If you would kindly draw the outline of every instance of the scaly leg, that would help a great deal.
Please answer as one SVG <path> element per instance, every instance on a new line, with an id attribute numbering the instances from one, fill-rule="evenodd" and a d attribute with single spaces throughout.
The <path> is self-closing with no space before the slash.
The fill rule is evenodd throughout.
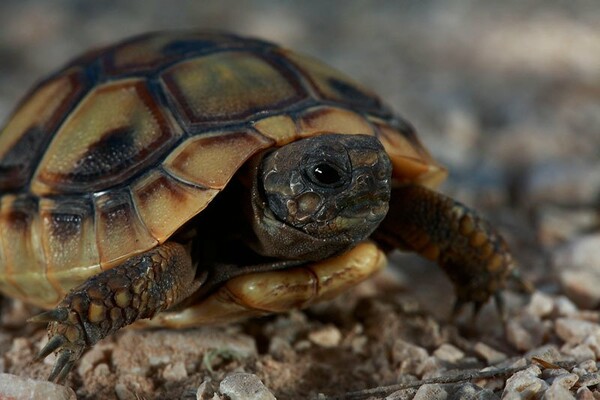
<path id="1" fill-rule="evenodd" d="M 504 239 L 485 221 L 472 210 L 460 203 L 438 193 L 418 185 L 405 185 L 393 189 L 391 194 L 390 209 L 386 217 L 374 235 L 375 239 L 389 248 L 397 248 L 414 251 L 439 264 L 454 284 L 457 298 L 454 311 L 455 315 L 468 301 L 474 303 L 474 317 L 480 308 L 491 296 L 495 298 L 501 317 L 505 318 L 502 301 L 499 291 L 503 288 L 513 268 L 512 258 Z"/>
<path id="2" fill-rule="evenodd" d="M 54 309 L 31 318 L 32 322 L 49 322 L 48 331 L 50 339 L 46 346 L 40 351 L 36 358 L 42 359 L 57 350 L 57 360 L 49 377 L 49 381 L 62 381 L 73 367 L 85 348 L 89 347 L 123 327 L 139 319 L 150 318 L 159 312 L 165 310 L 186 298 L 198 288 L 200 283 L 195 277 L 196 272 L 189 253 L 181 244 L 168 242 L 143 254 L 133 257 L 122 264 L 92 277 L 69 293 Z"/>

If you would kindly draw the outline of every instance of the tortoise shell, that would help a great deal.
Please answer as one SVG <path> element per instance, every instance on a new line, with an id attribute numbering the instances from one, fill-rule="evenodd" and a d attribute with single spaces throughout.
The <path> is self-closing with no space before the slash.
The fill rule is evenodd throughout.
<path id="1" fill-rule="evenodd" d="M 365 134 L 377 136 L 392 160 L 394 180 L 435 186 L 445 178 L 445 170 L 432 160 L 407 122 L 391 113 L 375 95 L 333 69 L 313 59 L 263 41 L 216 33 L 160 33 L 141 36 L 83 55 L 37 85 L 20 104 L 0 133 L 0 291 L 47 308 L 56 304 L 70 288 L 136 254 L 143 253 L 165 241 L 210 203 L 251 156 L 269 147 L 280 146 L 300 138 L 326 133 Z"/>

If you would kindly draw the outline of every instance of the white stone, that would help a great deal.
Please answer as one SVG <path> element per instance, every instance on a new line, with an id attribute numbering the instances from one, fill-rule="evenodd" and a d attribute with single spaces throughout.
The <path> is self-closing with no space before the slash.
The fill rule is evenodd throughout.
<path id="1" fill-rule="evenodd" d="M 525 370 L 517 372 L 507 380 L 504 392 L 503 393 L 502 398 L 507 400 L 527 398 L 534 398 L 538 397 L 548 388 L 548 384 L 543 380 L 537 377 L 541 374 L 541 370 L 536 366 L 531 366 Z"/>
<path id="2" fill-rule="evenodd" d="M 568 297 L 560 295 L 555 300 L 555 305 L 559 316 L 563 316 L 567 317 L 575 314 L 579 311 L 577 307 Z"/>
<path id="3" fill-rule="evenodd" d="M 578 362 L 582 362 L 588 360 L 594 359 L 595 355 L 594 351 L 588 346 L 584 344 L 577 345 L 575 346 L 566 344 L 561 350 L 564 353 L 574 358 L 574 361 Z"/>
<path id="4" fill-rule="evenodd" d="M 600 327 L 599 325 L 588 321 L 580 320 L 573 318 L 558 318 L 555 322 L 555 331 L 560 338 L 566 342 L 576 344 L 581 343 L 588 335 L 597 334 L 600 332 Z"/>
<path id="5" fill-rule="evenodd" d="M 552 381 L 551 387 L 552 386 L 561 386 L 567 389 L 571 389 L 575 383 L 579 380 L 579 376 L 577 374 L 571 373 L 566 373 L 555 377 Z"/>
<path id="6" fill-rule="evenodd" d="M 600 285 L 600 264 L 598 261 L 600 258 L 600 234 L 594 234 L 575 239 L 555 252 L 553 261 L 561 283 L 567 295 L 578 304 L 583 307 L 592 309 L 600 304 L 600 291 L 597 290 Z"/>
<path id="7" fill-rule="evenodd" d="M 544 399 L 547 400 L 571 400 L 571 399 L 575 400 L 575 397 L 569 390 L 562 386 L 551 385 L 544 393 Z"/>
<path id="8" fill-rule="evenodd" d="M 451 363 L 455 363 L 464 357 L 465 354 L 459 349 L 451 344 L 444 343 L 433 352 L 433 355 L 442 361 L 445 361 Z"/>
<path id="9" fill-rule="evenodd" d="M 503 361 L 507 358 L 506 354 L 496 350 L 486 344 L 482 342 L 477 342 L 474 347 L 475 353 L 480 357 L 484 358 L 488 364 L 495 364 L 499 362 Z"/>
<path id="10" fill-rule="evenodd" d="M 117 383 L 114 388 L 115 392 L 116 395 L 119 400 L 136 400 L 136 395 L 131 391 L 127 387 L 124 383 Z"/>
<path id="11" fill-rule="evenodd" d="M 521 351 L 527 351 L 539 346 L 542 342 L 545 335 L 545 328 L 543 323 L 537 316 L 531 315 L 528 317 L 524 317 L 512 319 L 508 321 L 506 330 L 507 340 L 516 348 Z"/>
<path id="12" fill-rule="evenodd" d="M 540 317 L 544 317 L 548 315 L 553 311 L 554 307 L 554 303 L 553 299 L 549 296 L 538 291 L 534 292 L 528 305 L 527 306 L 526 311 L 533 315 Z"/>
<path id="13" fill-rule="evenodd" d="M 17 376 L 10 374 L 0 373 L 0 399 L 20 399 L 43 400 L 76 400 L 76 396 L 72 389 L 46 381 L 41 381 Z"/>
<path id="14" fill-rule="evenodd" d="M 415 395 L 413 400 L 443 400 L 447 398 L 448 394 L 441 385 L 437 384 L 426 384 L 421 386 L 420 386 Z"/>
<path id="15" fill-rule="evenodd" d="M 165 380 L 176 381 L 185 379 L 188 376 L 185 364 L 180 361 L 173 364 L 167 365 L 163 371 L 163 377 Z"/>
<path id="16" fill-rule="evenodd" d="M 309 333 L 308 337 L 310 341 L 319 346 L 325 348 L 332 348 L 336 347 L 341 343 L 342 335 L 338 328 L 332 325 L 328 325 L 324 327 Z"/>
<path id="17" fill-rule="evenodd" d="M 429 357 L 428 353 L 426 349 L 400 339 L 395 339 L 392 351 L 392 356 L 393 362 L 400 364 L 400 372 L 404 374 L 417 374 L 422 367 L 422 363 Z"/>
<path id="18" fill-rule="evenodd" d="M 220 393 L 226 396 L 231 400 L 276 400 L 275 396 L 268 390 L 257 376 L 249 373 L 232 373 L 224 378 L 219 385 L 219 389 Z"/>

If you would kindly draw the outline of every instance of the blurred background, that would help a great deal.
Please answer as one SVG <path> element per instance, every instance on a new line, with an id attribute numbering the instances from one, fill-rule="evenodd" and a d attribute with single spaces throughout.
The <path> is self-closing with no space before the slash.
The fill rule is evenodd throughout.
<path id="1" fill-rule="evenodd" d="M 260 37 L 314 56 L 341 70 L 378 93 L 386 103 L 416 126 L 421 138 L 433 155 L 450 169 L 450 177 L 441 190 L 482 211 L 506 237 L 524 275 L 545 293 L 555 297 L 549 310 L 599 309 L 600 305 L 600 69 L 600 2 L 596 0 L 526 0 L 481 1 L 469 0 L 328 1 L 318 0 L 288 1 L 109 0 L 99 1 L 57 0 L 52 1 L 2 0 L 0 4 L 0 121 L 5 121 L 20 98 L 35 82 L 86 50 L 147 31 L 175 29 L 213 29 Z M 395 261 L 403 266 L 394 270 L 402 288 L 438 320 L 446 320 L 452 304 L 450 284 L 439 270 L 414 257 L 397 255 Z M 537 318 L 536 330 L 527 325 L 520 331 L 533 337 L 508 339 L 515 349 L 526 351 L 552 337 L 549 325 Z M 369 373 L 365 383 L 351 381 L 346 387 L 362 387 L 395 380 L 382 372 L 379 376 Z M 383 278 L 368 293 L 391 297 L 396 294 Z M 323 376 L 322 388 L 328 388 L 330 376 L 344 376 L 346 372 Z M 29 360 L 15 349 L 15 360 Z M 374 321 L 375 331 L 387 324 Z M 244 327 L 248 332 L 258 331 L 250 324 Z M 263 339 L 276 333 L 277 329 L 264 333 Z M 12 336 L 8 336 L 3 348 L 9 348 Z M 294 359 L 288 365 L 294 367 L 300 364 Z M 14 370 L 22 367 L 14 360 Z"/>

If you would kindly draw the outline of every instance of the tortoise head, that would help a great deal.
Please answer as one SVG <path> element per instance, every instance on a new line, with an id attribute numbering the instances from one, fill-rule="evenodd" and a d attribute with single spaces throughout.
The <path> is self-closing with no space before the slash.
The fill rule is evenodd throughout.
<path id="1" fill-rule="evenodd" d="M 324 134 L 290 143 L 264 156 L 257 171 L 253 193 L 254 230 L 258 238 L 261 254 L 275 257 L 315 260 L 324 258 L 347 249 L 370 235 L 387 214 L 391 188 L 391 163 L 381 144 L 375 137 L 363 135 Z"/>

